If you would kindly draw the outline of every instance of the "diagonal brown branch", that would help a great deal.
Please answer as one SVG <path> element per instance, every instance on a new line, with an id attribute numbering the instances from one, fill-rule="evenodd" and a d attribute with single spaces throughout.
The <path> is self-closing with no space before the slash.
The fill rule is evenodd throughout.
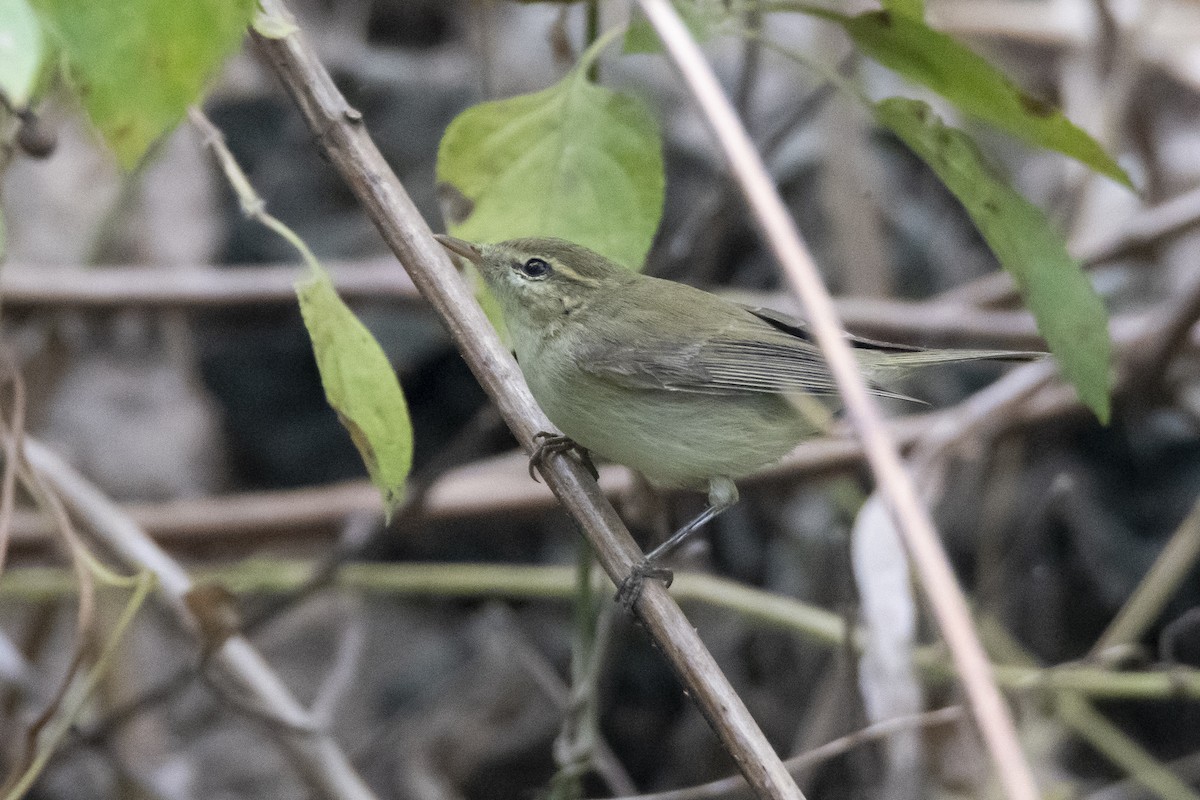
<path id="1" fill-rule="evenodd" d="M 273 40 L 256 34 L 252 37 L 292 96 L 332 165 L 340 172 L 430 305 L 439 313 L 468 364 L 524 448 L 532 453 L 534 434 L 552 427 L 532 398 L 513 361 L 397 179 L 366 132 L 360 114 L 346 102 L 298 29 L 294 33 Z M 801 793 L 686 618 L 661 584 L 650 582 L 636 610 L 753 788 L 763 798 L 802 798 Z M 547 484 L 585 532 L 606 572 L 616 580 L 624 579 L 642 554 L 590 475 L 570 458 L 552 457 L 540 469 Z M 293 21 L 282 0 L 264 0 L 262 7 L 269 16 Z"/>
<path id="2" fill-rule="evenodd" d="M 939 627 L 949 647 L 973 713 L 1007 796 L 1013 800 L 1032 800 L 1039 795 L 1032 771 L 1021 749 L 1012 718 L 997 687 L 989 663 L 971 621 L 965 597 L 956 580 L 926 508 L 921 503 L 876 404 L 872 399 L 841 328 L 831 297 L 812 258 L 754 146 L 697 45 L 669 0 L 638 0 L 714 132 L 748 204 L 783 271 L 805 307 L 806 315 L 837 384 L 837 388 L 866 452 L 867 459 L 912 560 Z"/>

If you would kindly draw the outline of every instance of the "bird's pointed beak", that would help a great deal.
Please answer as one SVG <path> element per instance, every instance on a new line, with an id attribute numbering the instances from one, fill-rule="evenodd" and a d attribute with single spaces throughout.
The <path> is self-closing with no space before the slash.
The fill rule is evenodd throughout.
<path id="1" fill-rule="evenodd" d="M 481 265 L 483 258 L 479 246 L 473 243 L 447 235 L 435 234 L 434 238 L 447 250 L 466 259 L 477 266 Z"/>

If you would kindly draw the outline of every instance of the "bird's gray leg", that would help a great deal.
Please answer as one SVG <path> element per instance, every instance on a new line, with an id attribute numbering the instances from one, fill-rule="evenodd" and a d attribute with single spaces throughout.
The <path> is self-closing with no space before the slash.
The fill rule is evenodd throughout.
<path id="1" fill-rule="evenodd" d="M 703 512 L 677 530 L 666 540 L 655 548 L 638 564 L 631 571 L 618 588 L 616 600 L 629 610 L 636 603 L 645 580 L 649 578 L 662 580 L 669 587 L 673 578 L 672 570 L 658 566 L 658 561 L 666 557 L 674 551 L 694 532 L 737 503 L 739 496 L 735 484 L 728 478 L 711 478 L 709 485 L 709 505 Z"/>

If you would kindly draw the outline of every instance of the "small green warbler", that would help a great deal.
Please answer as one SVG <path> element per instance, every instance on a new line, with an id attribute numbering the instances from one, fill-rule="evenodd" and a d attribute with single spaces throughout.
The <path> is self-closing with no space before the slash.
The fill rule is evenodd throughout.
<path id="1" fill-rule="evenodd" d="M 804 323 L 775 311 L 742 305 L 686 285 L 633 272 L 582 246 L 551 238 L 517 239 L 496 244 L 477 244 L 446 236 L 436 237 L 444 247 L 474 263 L 499 302 L 522 373 L 542 410 L 567 438 L 549 438 L 542 446 L 560 450 L 568 442 L 635 470 L 659 487 L 707 490 L 709 506 L 650 553 L 621 586 L 619 597 L 632 604 L 646 576 L 670 581 L 670 573 L 656 563 L 694 531 L 737 502 L 735 480 L 779 459 L 803 439 L 822 433 L 816 398 L 836 395 L 835 382 Z M 923 365 L 991 358 L 1024 359 L 1041 355 L 987 350 L 927 350 L 849 337 L 876 394 L 897 396 L 876 382 L 905 369 Z"/>

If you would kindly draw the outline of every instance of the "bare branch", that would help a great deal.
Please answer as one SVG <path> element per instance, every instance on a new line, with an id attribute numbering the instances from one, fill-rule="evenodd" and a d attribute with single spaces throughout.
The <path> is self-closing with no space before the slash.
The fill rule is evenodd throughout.
<path id="1" fill-rule="evenodd" d="M 1192 509 L 1162 549 L 1152 566 L 1119 612 L 1093 646 L 1090 652 L 1091 657 L 1101 657 L 1111 648 L 1134 644 L 1159 616 L 1200 558 L 1200 501 Z"/>
<path id="2" fill-rule="evenodd" d="M 199 265 L 170 270 L 124 265 L 101 267 L 47 267 L 25 264 L 6 264 L 0 275 L 0 293 L 8 309 L 43 306 L 89 308 L 157 307 L 162 308 L 201 307 L 228 307 L 266 303 L 295 304 L 295 281 L 307 274 L 303 267 L 290 264 L 219 267 Z M 392 257 L 344 262 L 323 262 L 340 294 L 347 300 L 370 300 L 415 301 L 420 298 L 407 274 L 397 268 Z"/>
<path id="3" fill-rule="evenodd" d="M 774 254 L 805 307 L 807 319 L 826 358 L 852 422 L 859 435 L 880 490 L 899 528 L 965 687 L 969 703 L 995 765 L 1000 782 L 1011 800 L 1032 800 L 1039 795 L 1031 770 L 1021 749 L 1013 721 L 992 676 L 989 663 L 973 627 L 963 592 L 957 583 L 927 510 L 921 503 L 854 358 L 818 270 L 756 150 L 700 50 L 668 0 L 638 0 L 684 78 L 726 154 L 732 170 Z"/>
<path id="4" fill-rule="evenodd" d="M 552 428 L 527 389 L 510 354 L 504 349 L 473 297 L 364 128 L 361 113 L 350 107 L 298 29 L 294 33 L 274 40 L 252 33 L 254 40 L 292 96 L 332 165 L 340 172 L 430 305 L 440 314 L 467 363 L 524 448 L 532 453 L 535 434 Z M 636 610 L 701 709 L 756 791 L 764 798 L 796 798 L 802 796 L 775 753 L 687 619 L 662 585 L 649 581 Z M 539 468 L 547 484 L 585 532 L 606 572 L 618 582 L 627 576 L 642 555 L 591 476 L 570 458 L 558 456 L 547 459 Z M 262 7 L 268 15 L 292 21 L 282 0 L 264 0 Z"/>
<path id="5" fill-rule="evenodd" d="M 379 492 L 366 480 L 298 489 L 252 492 L 124 506 L 122 510 L 166 547 L 183 548 L 261 546 L 265 538 L 297 539 L 332 535 L 350 514 L 380 512 Z M 534 513 L 554 506 L 554 496 L 544 485 L 528 480 L 526 456 L 515 452 L 471 463 L 448 472 L 431 485 L 420 511 L 419 520 L 459 519 L 498 513 Z M 781 461 L 744 480 L 747 484 L 793 480 L 799 477 L 826 475 L 859 466 L 864 458 L 862 443 L 852 437 L 835 435 L 804 441 Z M 1041 392 L 1004 420 L 1008 428 L 1084 413 L 1071 389 L 1058 386 Z M 888 423 L 899 446 L 908 448 L 934 426 L 958 413 L 956 408 L 901 418 Z M 34 512 L 17 511 L 12 526 L 13 545 L 22 551 L 47 545 L 52 527 Z M 619 465 L 601 465 L 599 487 L 610 500 L 618 500 L 635 490 L 633 474 Z"/>
<path id="6" fill-rule="evenodd" d="M 1144 325 L 1144 333 L 1131 345 L 1122 380 L 1126 385 L 1153 390 L 1164 386 L 1165 374 L 1173 357 L 1182 349 L 1200 317 L 1200 278 L 1193 278 L 1188 285 L 1166 301 L 1161 312 L 1148 317 Z"/>
<path id="7" fill-rule="evenodd" d="M 328 734 L 320 730 L 308 712 L 244 637 L 234 634 L 212 653 L 211 664 L 235 685 L 241 695 L 253 698 L 257 708 L 264 709 L 278 722 L 271 728 L 301 774 L 326 797 L 342 800 L 373 800 L 374 796 L 357 774 L 344 753 Z M 27 438 L 24 445 L 25 456 L 32 468 L 46 480 L 80 519 L 85 520 L 93 535 L 129 568 L 153 572 L 157 581 L 157 590 L 182 627 L 199 637 L 201 625 L 185 600 L 195 586 L 183 568 L 149 539 L 141 529 L 110 500 L 46 446 Z"/>
<path id="8" fill-rule="evenodd" d="M 961 721 L 964 716 L 960 706 L 950 706 L 933 711 L 889 719 L 866 727 L 826 743 L 785 761 L 787 768 L 794 773 L 800 773 L 811 769 L 826 761 L 862 745 L 908 730 L 949 724 Z M 614 798 L 615 800 L 726 800 L 737 795 L 747 787 L 740 777 L 735 776 L 676 790 Z"/>

